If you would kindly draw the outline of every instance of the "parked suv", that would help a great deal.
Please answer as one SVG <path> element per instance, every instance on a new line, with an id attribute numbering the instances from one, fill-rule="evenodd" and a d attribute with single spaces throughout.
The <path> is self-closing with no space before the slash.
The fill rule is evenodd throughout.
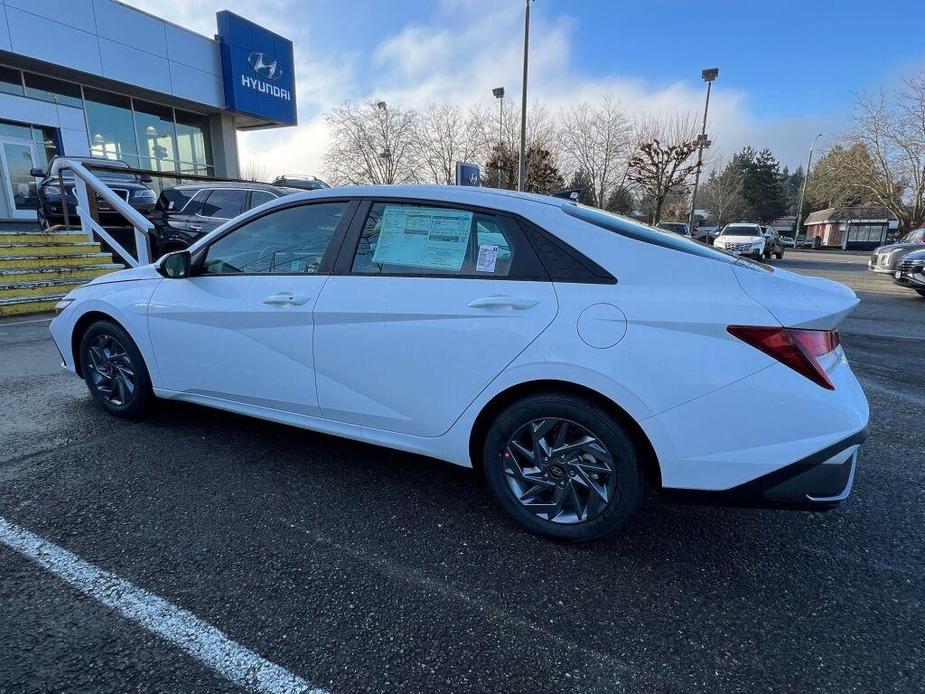
<path id="1" fill-rule="evenodd" d="M 894 243 L 875 248 L 868 262 L 869 269 L 874 272 L 893 274 L 902 259 L 911 252 L 925 249 L 925 227 L 911 231 Z"/>
<path id="2" fill-rule="evenodd" d="M 216 182 L 211 183 L 185 184 L 165 189 L 158 199 L 151 220 L 154 224 L 152 235 L 152 253 L 154 257 L 185 248 L 226 221 L 264 203 L 300 191 L 294 188 L 285 188 L 268 184 L 241 182 Z"/>
<path id="3" fill-rule="evenodd" d="M 283 187 L 295 188 L 301 190 L 317 190 L 331 188 L 328 184 L 318 178 L 300 175 L 283 175 L 276 178 L 272 183 L 272 185 Z"/>
<path id="4" fill-rule="evenodd" d="M 687 238 L 692 238 L 691 232 L 687 223 L 681 222 L 670 222 L 661 222 L 656 226 L 660 229 L 678 234 Z"/>
<path id="5" fill-rule="evenodd" d="M 909 252 L 903 256 L 893 272 L 893 281 L 900 286 L 907 287 L 915 290 L 920 296 L 925 297 L 925 249 Z"/>
<path id="6" fill-rule="evenodd" d="M 65 203 L 71 222 L 77 222 L 77 199 L 74 191 L 75 179 L 73 172 L 65 168 L 65 160 L 56 156 L 50 162 L 48 172 L 38 168 L 31 169 L 31 175 L 41 179 L 36 186 L 38 202 L 37 211 L 38 222 L 43 230 L 64 222 L 64 207 Z M 91 169 L 91 172 L 131 206 L 144 215 L 150 214 L 154 208 L 157 196 L 152 189 L 145 184 L 153 181 L 150 176 Z M 125 226 L 127 223 L 123 216 L 101 197 L 97 196 L 97 209 L 102 226 Z M 129 169 L 128 163 L 120 160 L 107 160 L 89 157 L 66 157 L 88 165 L 103 165 Z M 66 201 L 62 203 L 59 174 L 63 174 Z"/>

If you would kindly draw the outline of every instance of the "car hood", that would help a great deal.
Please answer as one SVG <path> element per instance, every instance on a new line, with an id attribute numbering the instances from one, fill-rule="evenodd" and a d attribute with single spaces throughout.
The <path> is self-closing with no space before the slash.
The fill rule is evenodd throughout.
<path id="1" fill-rule="evenodd" d="M 925 248 L 919 250 L 913 251 L 903 256 L 902 260 L 916 260 L 925 258 Z"/>
<path id="2" fill-rule="evenodd" d="M 741 264 L 732 267 L 743 291 L 763 306 L 785 327 L 833 330 L 860 302 L 853 290 L 840 283 L 822 278 L 802 275 L 776 268 L 772 274 Z"/>
<path id="3" fill-rule="evenodd" d="M 142 280 L 149 279 L 163 279 L 162 275 L 158 273 L 153 264 L 149 264 L 142 266 L 122 270 L 106 274 L 96 278 L 84 286 L 89 286 L 121 282 Z"/>
<path id="4" fill-rule="evenodd" d="M 919 249 L 923 249 L 923 243 L 914 242 L 913 243 L 891 244 L 877 247 L 873 252 L 878 254 L 898 250 Z"/>

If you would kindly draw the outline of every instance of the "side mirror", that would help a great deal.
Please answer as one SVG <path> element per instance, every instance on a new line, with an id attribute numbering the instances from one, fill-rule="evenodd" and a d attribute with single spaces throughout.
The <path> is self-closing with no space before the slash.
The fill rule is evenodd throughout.
<path id="1" fill-rule="evenodd" d="M 140 181 L 143 183 L 152 183 L 154 179 L 149 175 L 145 174 L 140 176 Z"/>
<path id="2" fill-rule="evenodd" d="M 30 176 L 40 178 L 44 178 L 45 174 L 44 170 L 40 168 L 30 168 Z"/>
<path id="3" fill-rule="evenodd" d="M 164 256 L 157 262 L 156 267 L 157 271 L 166 278 L 171 279 L 180 279 L 189 277 L 191 269 L 191 253 L 187 250 L 183 250 L 170 253 Z"/>

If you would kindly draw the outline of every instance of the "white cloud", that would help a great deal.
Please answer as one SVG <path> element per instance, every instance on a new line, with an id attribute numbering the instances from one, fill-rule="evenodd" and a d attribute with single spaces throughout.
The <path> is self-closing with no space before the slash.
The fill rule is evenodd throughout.
<path id="1" fill-rule="evenodd" d="M 518 101 L 521 87 L 523 20 L 521 3 L 490 3 L 485 0 L 444 0 L 435 7 L 433 20 L 410 23 L 395 35 L 385 36 L 366 54 L 355 49 L 349 54 L 317 55 L 311 38 L 310 21 L 296 21 L 308 11 L 323 12 L 323 6 L 290 0 L 283 0 L 272 5 L 261 4 L 259 22 L 294 40 L 296 46 L 300 127 L 239 134 L 242 161 L 256 160 L 267 172 L 319 173 L 327 144 L 322 112 L 348 98 L 376 97 L 407 106 L 422 106 L 427 100 L 448 101 L 467 106 L 478 103 L 494 104 L 490 89 L 503 84 L 512 100 Z M 529 102 L 539 102 L 553 112 L 566 105 L 581 101 L 593 102 L 609 93 L 617 97 L 632 115 L 702 112 L 704 91 L 700 80 L 656 85 L 639 77 L 618 74 L 595 79 L 576 69 L 572 56 L 577 27 L 570 17 L 534 11 L 531 29 Z M 838 124 L 834 116 L 766 119 L 744 91 L 725 88 L 718 82 L 711 98 L 709 131 L 715 144 L 715 155 L 727 156 L 747 144 L 770 147 L 783 162 L 794 167 L 803 161 L 809 143 L 820 127 L 828 131 Z M 180 24 L 209 35 L 214 33 L 215 10 L 228 8 L 247 17 L 254 9 L 240 0 L 132 0 L 139 7 L 174 19 Z M 354 76 L 363 74 L 362 83 L 373 86 L 363 92 Z"/>

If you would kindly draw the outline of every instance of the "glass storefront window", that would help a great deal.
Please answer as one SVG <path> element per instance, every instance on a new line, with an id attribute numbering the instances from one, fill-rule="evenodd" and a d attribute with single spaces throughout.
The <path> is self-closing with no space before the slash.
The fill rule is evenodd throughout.
<path id="1" fill-rule="evenodd" d="M 0 137 L 5 137 L 23 139 L 27 140 L 32 139 L 32 132 L 29 125 L 22 124 L 6 121 L 0 121 Z"/>
<path id="2" fill-rule="evenodd" d="M 123 160 L 131 167 L 137 168 L 139 164 L 130 98 L 90 88 L 84 88 L 85 108 L 92 156 L 103 158 Z"/>
<path id="3" fill-rule="evenodd" d="M 157 171 L 177 171 L 177 152 L 175 126 L 173 119 L 173 110 L 169 107 L 133 99 L 135 114 L 135 125 L 142 167 Z"/>
<path id="4" fill-rule="evenodd" d="M 25 80 L 25 96 L 67 106 L 82 107 L 81 91 L 79 85 L 47 77 L 26 72 L 24 76 Z"/>
<path id="5" fill-rule="evenodd" d="M 49 161 L 57 154 L 57 145 L 55 129 L 46 127 L 33 126 L 32 129 L 33 140 L 37 143 L 36 152 L 36 166 L 47 171 Z"/>
<path id="6" fill-rule="evenodd" d="M 205 168 L 212 163 L 211 140 L 208 116 L 185 112 L 179 109 L 175 110 L 177 134 L 178 152 L 181 170 L 185 172 L 200 173 L 194 169 Z"/>
<path id="7" fill-rule="evenodd" d="M 0 92 L 22 96 L 24 93 L 22 78 L 22 73 L 18 70 L 6 67 L 0 66 Z"/>

